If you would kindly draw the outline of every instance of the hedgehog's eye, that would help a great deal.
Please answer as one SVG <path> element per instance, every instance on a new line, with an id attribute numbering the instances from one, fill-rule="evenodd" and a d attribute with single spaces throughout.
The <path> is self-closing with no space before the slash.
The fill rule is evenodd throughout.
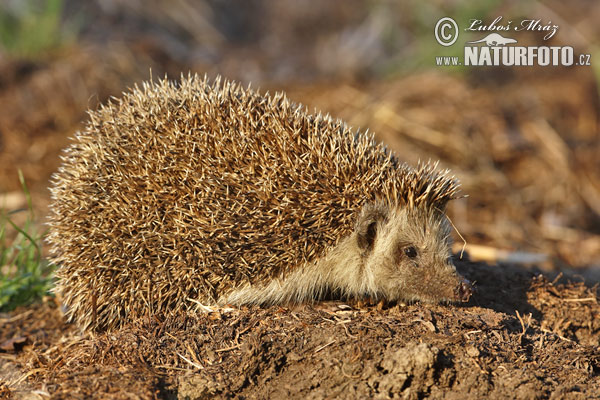
<path id="1" fill-rule="evenodd" d="M 404 248 L 404 254 L 411 259 L 412 259 L 416 258 L 418 254 L 417 249 L 413 246 L 409 246 Z"/>

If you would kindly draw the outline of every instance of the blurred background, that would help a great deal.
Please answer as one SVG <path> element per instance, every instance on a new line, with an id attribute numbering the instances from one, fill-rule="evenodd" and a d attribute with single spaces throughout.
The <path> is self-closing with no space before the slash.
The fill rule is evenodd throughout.
<path id="1" fill-rule="evenodd" d="M 512 255 L 526 267 L 534 267 L 552 273 L 581 274 L 592 283 L 600 281 L 600 139 L 599 128 L 600 30 L 600 2 L 589 0 L 558 1 L 449 1 L 297 0 L 198 1 L 186 0 L 0 0 L 0 206 L 15 225 L 32 224 L 40 239 L 50 198 L 48 190 L 50 176 L 60 165 L 60 152 L 86 119 L 86 112 L 151 76 L 175 79 L 188 72 L 226 77 L 265 91 L 285 91 L 292 100 L 342 119 L 356 128 L 371 130 L 405 161 L 438 160 L 461 180 L 465 198 L 450 203 L 449 216 L 470 245 L 480 245 L 498 261 Z M 435 55 L 461 55 L 465 41 L 481 39 L 486 34 L 461 31 L 457 44 L 447 48 L 436 43 L 433 30 L 440 17 L 451 16 L 464 29 L 472 18 L 490 22 L 499 15 L 512 20 L 537 19 L 559 25 L 559 31 L 547 42 L 553 46 L 574 46 L 575 52 L 591 54 L 591 66 L 549 67 L 437 67 Z M 518 42 L 536 46 L 546 44 L 539 32 L 518 32 Z M 27 190 L 18 177 L 21 170 Z"/>

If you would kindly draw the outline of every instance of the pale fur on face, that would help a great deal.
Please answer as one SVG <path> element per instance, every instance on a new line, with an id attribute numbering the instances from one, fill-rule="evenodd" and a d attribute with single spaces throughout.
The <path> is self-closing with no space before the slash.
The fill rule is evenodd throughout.
<path id="1" fill-rule="evenodd" d="M 270 304 L 293 303 L 318 300 L 326 293 L 341 297 L 367 297 L 392 301 L 417 300 L 429 302 L 452 301 L 460 300 L 457 296 L 457 289 L 464 280 L 457 273 L 450 259 L 450 226 L 444 213 L 435 209 L 410 209 L 406 207 L 392 207 L 382 204 L 366 205 L 359 217 L 354 232 L 344 239 L 324 257 L 316 262 L 297 268 L 283 277 L 271 280 L 268 284 L 260 286 L 247 284 L 221 296 L 217 304 Z"/>

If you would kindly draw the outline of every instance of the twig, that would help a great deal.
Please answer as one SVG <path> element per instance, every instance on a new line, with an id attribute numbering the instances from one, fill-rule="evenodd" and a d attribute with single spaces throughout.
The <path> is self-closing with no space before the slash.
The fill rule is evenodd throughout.
<path id="1" fill-rule="evenodd" d="M 582 302 L 591 301 L 595 302 L 598 300 L 594 297 L 587 297 L 589 298 L 571 299 L 561 299 L 562 301 L 567 302 Z"/>
<path id="2" fill-rule="evenodd" d="M 215 350 L 216 353 L 229 351 L 232 350 L 236 349 L 241 347 L 241 344 L 236 344 L 238 345 L 235 345 L 225 348 Z"/>
<path id="3" fill-rule="evenodd" d="M 468 335 L 477 333 L 481 333 L 483 331 L 481 330 L 474 330 L 464 333 L 465 337 L 466 335 L 468 339 L 469 337 Z"/>
<path id="4" fill-rule="evenodd" d="M 196 309 L 206 313 L 218 312 L 222 312 L 224 313 L 229 312 L 237 310 L 236 309 L 228 307 L 210 306 L 205 305 L 201 303 L 197 300 L 191 298 L 187 298 L 187 300 L 197 305 Z"/>
<path id="5" fill-rule="evenodd" d="M 190 360 L 182 355 L 179 352 L 175 353 L 185 361 L 197 369 L 203 369 L 205 368 L 201 365 Z"/>
<path id="6" fill-rule="evenodd" d="M 321 346 L 315 350 L 313 354 L 315 354 L 319 352 L 325 348 L 336 342 L 336 340 L 333 340 L 328 343 L 324 345 Z"/>
<path id="7" fill-rule="evenodd" d="M 540 253 L 520 252 L 518 251 L 514 252 L 489 246 L 468 244 L 466 247 L 466 251 L 468 252 L 471 259 L 476 260 L 492 262 L 501 262 L 523 264 L 531 264 L 544 262 L 548 260 L 549 256 L 546 254 Z M 453 250 L 458 252 L 458 243 Z"/>
<path id="8" fill-rule="evenodd" d="M 348 329 L 346 325 L 346 323 L 342 323 L 342 325 L 344 328 L 347 336 L 354 339 L 358 336 L 350 334 Z"/>
<path id="9" fill-rule="evenodd" d="M 527 329 L 529 328 L 531 321 L 532 314 L 530 313 L 529 312 L 527 327 L 523 320 L 518 310 L 515 310 L 517 316 L 521 324 L 522 328 L 522 333 L 519 334 L 519 341 L 521 341 L 523 336 L 525 335 Z"/>

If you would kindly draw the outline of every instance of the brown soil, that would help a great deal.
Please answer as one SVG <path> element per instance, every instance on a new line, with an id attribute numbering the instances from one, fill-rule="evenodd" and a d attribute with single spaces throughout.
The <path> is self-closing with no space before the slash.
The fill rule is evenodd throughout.
<path id="1" fill-rule="evenodd" d="M 2 316 L 0 323 L 0 337 L 14 339 L 1 345 L 3 391 L 18 398 L 34 394 L 56 398 L 168 398 L 191 399 L 228 398 L 473 398 L 524 398 L 585 399 L 596 398 L 600 392 L 600 311 L 597 288 L 591 289 L 580 283 L 560 284 L 510 266 L 503 267 L 463 262 L 459 271 L 477 283 L 477 293 L 469 303 L 462 306 L 418 304 L 368 305 L 328 302 L 290 307 L 228 309 L 159 321 L 140 320 L 121 330 L 99 334 L 81 334 L 76 327 L 64 323 L 60 311 L 52 300 Z"/>

